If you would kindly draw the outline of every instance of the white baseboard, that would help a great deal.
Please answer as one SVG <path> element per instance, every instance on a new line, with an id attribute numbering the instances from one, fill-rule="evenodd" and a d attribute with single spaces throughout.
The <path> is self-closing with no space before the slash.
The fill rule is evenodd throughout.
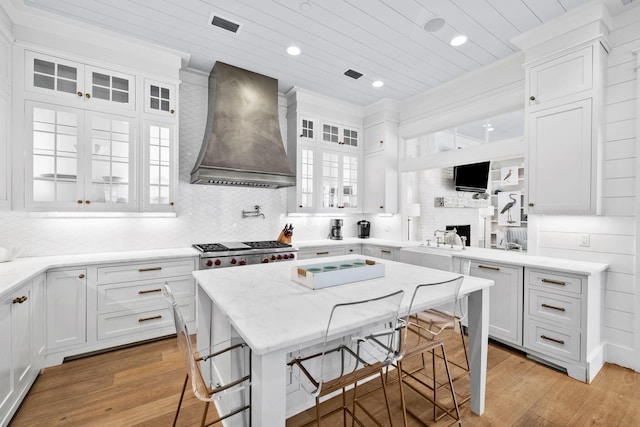
<path id="1" fill-rule="evenodd" d="M 605 352 L 605 360 L 607 363 L 611 363 L 619 365 L 623 367 L 628 368 L 633 370 L 637 367 L 633 365 L 635 364 L 634 349 L 610 343 L 606 343 Z"/>

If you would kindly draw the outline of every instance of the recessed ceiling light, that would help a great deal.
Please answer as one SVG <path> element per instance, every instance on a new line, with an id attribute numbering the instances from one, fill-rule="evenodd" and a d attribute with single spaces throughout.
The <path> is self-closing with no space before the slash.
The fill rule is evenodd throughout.
<path id="1" fill-rule="evenodd" d="M 451 40 L 450 44 L 453 46 L 459 46 L 463 44 L 467 41 L 467 37 L 464 35 L 461 34 L 456 36 Z"/>
<path id="2" fill-rule="evenodd" d="M 383 86 L 384 84 L 384 82 L 380 80 L 379 80 L 372 82 L 372 86 L 378 88 Z"/>
<path id="3" fill-rule="evenodd" d="M 302 11 L 309 11 L 312 7 L 311 3 L 305 1 L 300 3 L 299 8 Z"/>
<path id="4" fill-rule="evenodd" d="M 446 22 L 443 18 L 436 17 L 431 19 L 425 23 L 423 27 L 425 31 L 430 32 L 435 32 L 440 30 L 445 26 Z"/>
<path id="5" fill-rule="evenodd" d="M 295 46 L 288 46 L 286 50 L 287 53 L 292 56 L 296 56 L 300 54 L 301 53 L 301 49 L 299 47 Z"/>

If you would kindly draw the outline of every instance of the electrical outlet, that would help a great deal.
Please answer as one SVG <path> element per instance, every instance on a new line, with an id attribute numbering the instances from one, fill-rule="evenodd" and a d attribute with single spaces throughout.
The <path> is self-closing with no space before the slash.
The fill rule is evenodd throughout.
<path id="1" fill-rule="evenodd" d="M 582 234 L 580 238 L 580 246 L 583 247 L 589 247 L 590 245 L 590 235 L 588 234 Z"/>
<path id="2" fill-rule="evenodd" d="M 444 207 L 444 197 L 435 197 L 434 200 L 434 206 L 437 207 Z"/>

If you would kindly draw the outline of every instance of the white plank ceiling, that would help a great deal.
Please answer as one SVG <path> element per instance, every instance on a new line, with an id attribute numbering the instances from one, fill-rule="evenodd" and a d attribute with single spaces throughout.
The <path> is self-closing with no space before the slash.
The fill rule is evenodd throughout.
<path id="1" fill-rule="evenodd" d="M 208 73 L 217 60 L 279 79 L 279 90 L 283 93 L 295 86 L 362 105 L 367 105 L 382 98 L 402 100 L 510 55 L 518 49 L 508 41 L 513 37 L 583 4 L 589 0 L 23 0 L 26 5 L 75 19 L 98 28 L 103 28 L 190 54 L 188 67 Z M 235 34 L 211 25 L 209 20 L 214 14 L 241 25 Z M 446 20 L 445 28 L 433 33 L 426 32 L 422 26 L 435 16 Z M 464 33 L 470 40 L 458 48 L 448 45 L 455 33 Z M 285 48 L 290 45 L 300 46 L 302 54 L 296 57 L 287 56 Z M 342 75 L 349 68 L 365 74 L 357 80 Z M 375 80 L 384 80 L 384 87 L 374 89 L 370 84 Z"/>

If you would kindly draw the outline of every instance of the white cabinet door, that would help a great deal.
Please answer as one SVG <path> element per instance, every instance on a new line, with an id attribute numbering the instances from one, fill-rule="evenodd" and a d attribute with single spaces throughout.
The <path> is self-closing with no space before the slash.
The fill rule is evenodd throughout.
<path id="1" fill-rule="evenodd" d="M 145 79 L 144 112 L 161 115 L 168 117 L 176 117 L 177 102 L 176 101 L 176 86 L 168 83 Z"/>
<path id="2" fill-rule="evenodd" d="M 519 267 L 490 262 L 471 261 L 469 276 L 484 278 L 495 281 L 495 285 L 490 288 L 490 310 L 489 335 L 500 340 L 522 346 L 523 308 L 523 267 Z"/>
<path id="3" fill-rule="evenodd" d="M 28 139 L 27 143 L 26 180 L 26 207 L 32 209 L 91 210 L 135 210 L 135 188 L 136 130 L 135 121 L 127 117 L 28 101 L 24 104 Z"/>
<path id="4" fill-rule="evenodd" d="M 528 200 L 529 212 L 539 214 L 552 214 L 567 213 L 578 214 L 595 213 L 597 208 L 596 182 L 598 165 L 596 147 L 592 135 L 592 109 L 591 98 L 576 102 L 534 112 L 529 115 L 528 169 Z"/>
<path id="5" fill-rule="evenodd" d="M 0 207 L 9 207 L 10 187 L 10 165 L 11 167 L 9 143 L 10 139 L 11 119 L 10 96 L 0 88 Z"/>
<path id="6" fill-rule="evenodd" d="M 31 299 L 32 295 L 32 284 L 30 282 L 0 301 L 0 339 L 2 339 L 2 345 L 0 349 L 0 424 L 4 425 L 8 420 L 4 417 L 12 410 L 21 389 L 30 378 L 32 370 L 32 356 L 31 349 L 32 331 L 31 327 L 32 313 Z"/>
<path id="7" fill-rule="evenodd" d="M 566 103 L 567 97 L 591 90 L 594 86 L 593 77 L 593 46 L 589 46 L 582 49 L 536 65 L 529 68 L 529 102 L 528 107 L 530 111 L 541 108 L 548 108 L 553 104 Z"/>
<path id="8" fill-rule="evenodd" d="M 362 132 L 358 127 L 354 126 L 338 124 L 330 122 L 323 122 L 322 124 L 321 141 L 322 143 L 340 146 L 346 148 L 357 149 L 360 143 Z"/>
<path id="9" fill-rule="evenodd" d="M 364 189 L 363 193 L 363 213 L 396 213 L 398 206 L 398 191 L 397 184 L 398 174 L 395 168 L 389 164 L 385 151 L 379 151 L 374 153 L 369 154 L 364 157 L 363 185 Z"/>
<path id="10" fill-rule="evenodd" d="M 358 211 L 359 207 L 359 156 L 356 154 L 351 155 L 335 151 L 323 150 L 321 153 L 321 199 L 318 210 L 327 211 Z"/>
<path id="11" fill-rule="evenodd" d="M 317 133 L 317 127 L 318 121 L 315 119 L 310 117 L 299 115 L 298 118 L 297 132 L 298 136 L 298 142 L 310 142 L 312 143 L 316 141 Z"/>
<path id="12" fill-rule="evenodd" d="M 81 63 L 30 51 L 25 51 L 26 90 L 32 92 L 55 96 L 55 101 L 84 108 L 109 108 L 135 110 L 135 76 L 124 73 L 86 65 Z"/>
<path id="13" fill-rule="evenodd" d="M 32 283 L 32 291 L 31 306 L 33 315 L 32 322 L 32 344 L 33 364 L 35 369 L 39 369 L 43 366 L 46 353 L 46 322 L 45 324 L 46 304 L 45 288 L 46 284 L 46 275 L 42 274 L 34 279 Z"/>
<path id="14" fill-rule="evenodd" d="M 142 210 L 147 211 L 172 211 L 176 209 L 178 175 L 177 162 L 178 155 L 175 131 L 175 126 L 166 123 L 145 121 L 144 126 L 143 163 L 144 161 L 143 178 Z"/>
<path id="15" fill-rule="evenodd" d="M 86 290 L 87 284 L 86 269 L 77 269 L 75 270 L 55 271 L 47 273 L 46 292 L 47 318 L 47 349 L 52 350 L 63 347 L 81 344 L 86 341 Z"/>

